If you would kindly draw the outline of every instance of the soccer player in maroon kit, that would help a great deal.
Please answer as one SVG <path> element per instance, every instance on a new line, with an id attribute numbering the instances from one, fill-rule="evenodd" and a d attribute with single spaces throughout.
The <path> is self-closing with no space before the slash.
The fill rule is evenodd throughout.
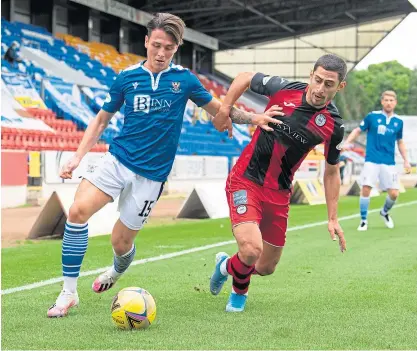
<path id="1" fill-rule="evenodd" d="M 293 176 L 309 152 L 318 144 L 324 143 L 326 163 L 324 178 L 324 184 L 328 214 L 328 230 L 333 241 L 338 239 L 341 252 L 347 250 L 343 231 L 337 220 L 337 205 L 340 187 L 339 157 L 344 131 L 343 122 L 336 107 L 332 101 L 337 92 L 344 88 L 347 71 L 346 63 L 336 55 L 326 54 L 318 59 L 310 76 L 309 84 L 298 82 L 292 82 L 277 76 L 270 76 L 259 73 L 241 73 L 234 80 L 213 123 L 218 130 L 231 129 L 229 114 L 231 107 L 247 88 L 270 98 L 266 110 L 275 105 L 282 107 L 285 116 L 276 116 L 283 123 L 270 125 L 274 131 L 257 128 L 250 143 L 244 150 L 227 178 L 226 191 L 233 230 L 238 246 L 238 252 L 231 257 L 222 252 L 217 254 L 215 270 L 210 281 L 211 294 L 218 295 L 229 275 L 233 277 L 232 290 L 226 308 L 227 312 L 242 312 L 245 307 L 251 274 L 268 275 L 273 273 L 280 259 L 286 239 L 287 222 Z"/>

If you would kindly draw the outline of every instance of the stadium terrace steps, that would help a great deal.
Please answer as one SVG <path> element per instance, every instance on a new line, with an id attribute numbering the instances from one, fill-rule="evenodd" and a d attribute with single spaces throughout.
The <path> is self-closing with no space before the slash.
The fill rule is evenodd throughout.
<path id="1" fill-rule="evenodd" d="M 53 131 L 24 129 L 16 128 L 10 128 L 2 126 L 1 131 L 1 144 L 4 149 L 9 149 L 35 151 L 49 150 L 72 151 L 76 151 L 84 133 L 83 131 L 77 131 L 76 125 L 70 121 L 57 118 L 54 112 L 50 110 L 32 108 L 25 110 L 34 117 L 41 120 L 54 130 Z M 105 143 L 98 143 L 93 147 L 92 152 L 105 152 L 109 149 Z"/>
<path id="2" fill-rule="evenodd" d="M 79 136 L 70 135 L 64 136 L 60 133 L 54 133 L 35 130 L 28 130 L 18 129 L 13 131 L 8 128 L 2 127 L 1 144 L 2 148 L 7 149 L 19 150 L 36 151 L 52 150 L 65 151 L 76 151 L 81 140 Z M 109 147 L 105 144 L 99 143 L 94 146 L 91 151 L 94 152 L 107 152 Z"/>
<path id="3" fill-rule="evenodd" d="M 145 60 L 145 58 L 141 56 L 130 53 L 124 53 L 122 54 L 117 51 L 116 48 L 108 44 L 95 42 L 84 42 L 81 38 L 66 34 L 57 34 L 57 37 L 62 38 L 66 44 L 72 46 L 83 53 L 88 54 L 91 58 L 99 61 L 105 66 L 111 67 L 115 72 L 119 72 L 127 67 L 135 64 L 140 61 Z"/>
<path id="4" fill-rule="evenodd" d="M 58 77 L 68 82 L 74 83 L 80 85 L 100 88 L 104 88 L 103 84 L 100 84 L 96 77 L 88 77 L 83 70 L 73 68 L 65 62 L 61 61 L 46 53 L 34 48 L 23 47 L 21 50 L 22 56 L 27 59 L 36 64 L 51 76 Z"/>
<path id="5" fill-rule="evenodd" d="M 14 40 L 28 48 L 33 48 L 46 54 L 58 61 L 61 61 L 76 71 L 80 71 L 78 75 L 82 72 L 92 80 L 96 79 L 99 83 L 109 88 L 112 84 L 116 76 L 116 72 L 110 67 L 105 66 L 98 60 L 92 59 L 86 54 L 67 44 L 62 40 L 53 36 L 43 28 L 16 22 L 10 23 L 2 18 L 2 55 Z M 36 62 L 27 60 L 24 63 L 26 72 L 32 75 L 34 70 L 38 70 L 42 76 L 53 76 L 52 72 L 43 69 L 48 67 L 36 65 Z M 5 69 L 12 72 L 18 70 L 14 67 L 4 65 Z M 98 86 L 96 81 L 95 86 Z"/>
<path id="6" fill-rule="evenodd" d="M 60 84 L 57 76 L 62 77 L 61 82 L 69 81 L 90 86 L 104 86 L 109 89 L 120 70 L 136 63 L 146 58 L 130 53 L 121 54 L 112 46 L 104 43 L 86 42 L 74 36 L 58 34 L 55 38 L 43 28 L 16 22 L 12 23 L 2 20 L 2 44 L 1 49 L 3 54 L 14 40 L 23 43 L 22 54 L 30 60 L 26 60 L 19 66 L 4 64 L 4 71 L 25 73 L 33 76 L 32 82 L 39 91 L 42 78 L 53 78 Z M 83 132 L 76 129 L 85 129 L 85 123 L 79 123 L 59 102 L 45 99 L 47 104 L 55 113 L 49 110 L 30 110 L 33 116 L 42 120 L 55 130 L 55 134 L 49 135 L 33 131 L 6 132 L 2 142 L 3 147 L 31 150 L 75 150 L 77 144 L 81 139 Z M 232 140 L 228 139 L 227 133 L 220 133 L 206 120 L 202 121 L 201 111 L 197 112 L 197 122 L 190 123 L 184 115 L 184 127 L 179 141 L 178 154 L 187 155 L 211 155 L 233 157 L 239 155 L 244 147 L 250 140 L 250 131 L 241 125 L 233 131 L 236 137 Z M 213 96 L 221 100 L 227 92 L 226 87 L 213 79 L 201 74 L 196 75 Z M 246 111 L 255 112 L 255 110 L 238 100 L 236 106 Z M 103 144 L 97 144 L 93 150 L 107 150 L 107 146 Z M 56 115 L 65 119 L 56 118 Z"/>

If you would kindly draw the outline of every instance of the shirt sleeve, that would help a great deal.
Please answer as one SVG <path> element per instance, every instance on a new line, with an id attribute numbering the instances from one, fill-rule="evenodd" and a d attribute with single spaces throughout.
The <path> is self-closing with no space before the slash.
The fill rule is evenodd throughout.
<path id="1" fill-rule="evenodd" d="M 371 114 L 368 114 L 365 118 L 360 124 L 359 126 L 362 131 L 366 131 L 369 130 L 370 126 L 371 118 Z"/>
<path id="2" fill-rule="evenodd" d="M 281 90 L 290 82 L 283 78 L 277 76 L 273 76 L 265 75 L 261 73 L 256 73 L 251 82 L 250 87 L 251 90 L 256 93 L 270 97 L 280 90 Z"/>
<path id="3" fill-rule="evenodd" d="M 400 140 L 403 138 L 403 123 L 402 121 L 399 129 L 397 133 L 397 138 L 395 139 Z"/>
<path id="4" fill-rule="evenodd" d="M 190 94 L 189 99 L 193 101 L 198 107 L 203 106 L 209 103 L 213 98 L 211 94 L 207 91 L 197 77 L 191 72 L 190 73 L 190 78 L 189 76 L 190 84 Z"/>
<path id="5" fill-rule="evenodd" d="M 123 72 L 121 72 L 117 77 L 112 86 L 108 94 L 102 107 L 102 111 L 103 110 L 110 113 L 114 113 L 118 111 L 123 105 L 124 103 L 124 96 L 122 88 L 123 78 Z"/>
<path id="6" fill-rule="evenodd" d="M 342 142 L 344 134 L 344 128 L 340 128 L 340 125 L 337 125 L 330 140 L 329 141 L 325 143 L 325 155 L 327 163 L 334 165 L 338 164 L 340 160 L 340 157 Z"/>

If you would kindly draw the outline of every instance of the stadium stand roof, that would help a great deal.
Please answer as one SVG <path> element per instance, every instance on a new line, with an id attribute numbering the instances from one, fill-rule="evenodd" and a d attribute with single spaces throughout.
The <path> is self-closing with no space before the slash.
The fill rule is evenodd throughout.
<path id="1" fill-rule="evenodd" d="M 218 39 L 220 50 L 231 49 L 267 42 L 296 37 L 320 31 L 324 31 L 407 14 L 416 10 L 408 0 L 287 0 L 283 1 L 273 0 L 193 0 L 189 1 L 163 0 L 146 1 L 144 5 L 140 6 L 138 1 L 130 0 L 118 0 L 146 12 L 169 12 L 181 16 L 189 27 Z"/>

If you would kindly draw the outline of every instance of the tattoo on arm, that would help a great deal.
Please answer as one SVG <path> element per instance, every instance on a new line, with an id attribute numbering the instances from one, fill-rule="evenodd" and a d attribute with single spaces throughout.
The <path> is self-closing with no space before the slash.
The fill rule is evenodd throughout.
<path id="1" fill-rule="evenodd" d="M 253 114 L 253 113 L 248 112 L 232 107 L 231 111 L 230 112 L 230 117 L 233 123 L 238 124 L 252 124 Z"/>

